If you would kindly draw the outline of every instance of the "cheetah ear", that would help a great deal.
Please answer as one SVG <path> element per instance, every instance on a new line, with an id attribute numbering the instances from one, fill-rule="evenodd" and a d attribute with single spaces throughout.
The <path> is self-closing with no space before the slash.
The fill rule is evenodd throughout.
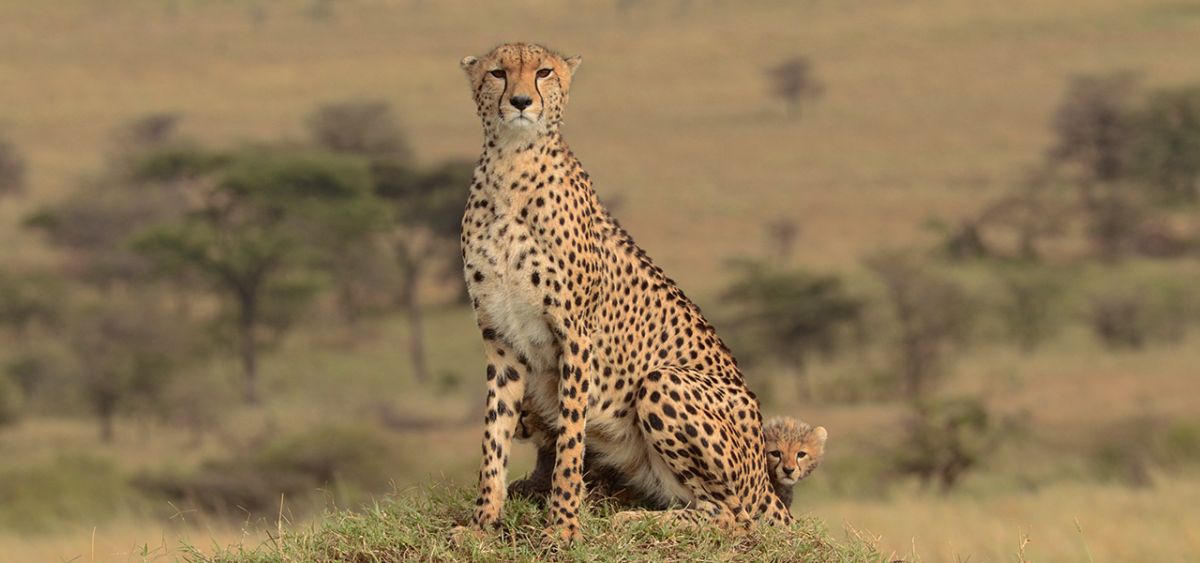
<path id="1" fill-rule="evenodd" d="M 813 430 L 818 442 L 823 446 L 826 441 L 827 437 L 827 431 L 822 427 L 818 427 Z"/>
<path id="2" fill-rule="evenodd" d="M 473 56 L 465 56 L 460 62 L 460 67 L 469 77 L 473 77 L 476 63 L 480 62 L 478 58 Z"/>
<path id="3" fill-rule="evenodd" d="M 582 61 L 582 56 L 574 56 L 564 60 L 572 76 Z"/>

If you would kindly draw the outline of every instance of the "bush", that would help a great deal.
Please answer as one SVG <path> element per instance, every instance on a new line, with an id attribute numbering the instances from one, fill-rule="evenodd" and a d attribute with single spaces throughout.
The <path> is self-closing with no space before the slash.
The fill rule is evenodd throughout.
<path id="1" fill-rule="evenodd" d="M 1145 297 L 1139 293 L 1112 292 L 1092 298 L 1090 320 L 1094 333 L 1108 349 L 1141 349 L 1145 344 L 1148 332 L 1148 309 Z"/>
<path id="2" fill-rule="evenodd" d="M 19 385 L 10 377 L 6 374 L 0 372 L 0 427 L 8 425 L 15 424 L 20 418 L 24 397 Z"/>
<path id="3" fill-rule="evenodd" d="M 0 529 L 22 531 L 44 531 L 64 521 L 87 521 L 90 527 L 125 510 L 132 509 L 137 502 L 125 478 L 111 462 L 85 456 L 64 456 L 48 463 L 23 467 L 7 467 L 0 470 Z"/>
<path id="4" fill-rule="evenodd" d="M 278 516 L 281 499 L 289 499 L 288 506 L 302 510 L 319 506 L 305 506 L 305 500 L 313 500 L 319 491 L 329 491 L 337 500 L 362 501 L 365 493 L 388 491 L 393 459 L 388 443 L 380 430 L 363 426 L 329 424 L 269 442 L 257 450 L 229 460 L 208 463 L 199 470 L 189 474 L 144 475 L 135 480 L 135 485 L 141 490 L 170 499 L 189 507 L 217 514 Z"/>
<path id="5" fill-rule="evenodd" d="M 936 482 L 941 493 L 948 493 L 967 472 L 975 468 L 1000 445 L 1013 426 L 1013 421 L 998 422 L 985 403 L 976 397 L 953 399 L 920 401 L 914 404 L 914 412 L 906 424 L 907 434 L 894 455 L 893 470 L 897 475 L 909 475 L 917 477 L 924 491 Z"/>
<path id="6" fill-rule="evenodd" d="M 1093 331 L 1108 349 L 1141 349 L 1151 341 L 1178 343 L 1184 338 L 1190 324 L 1195 321 L 1198 293 L 1190 283 L 1173 280 L 1153 280 L 1128 287 L 1111 289 L 1092 296 L 1089 316 Z"/>
<path id="7" fill-rule="evenodd" d="M 1060 325 L 1061 313 L 1057 308 L 1065 291 L 1063 282 L 1048 271 L 1037 269 L 1009 270 L 1001 274 L 1002 291 L 999 311 L 1005 330 L 1010 338 L 1017 343 L 1022 351 L 1028 353 L 1033 352 L 1044 340 L 1054 335 Z"/>

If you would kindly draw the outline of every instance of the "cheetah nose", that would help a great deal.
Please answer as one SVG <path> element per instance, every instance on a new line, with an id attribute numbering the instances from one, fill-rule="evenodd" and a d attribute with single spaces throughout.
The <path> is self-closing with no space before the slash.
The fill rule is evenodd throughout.
<path id="1" fill-rule="evenodd" d="M 530 96 L 524 95 L 513 96 L 510 100 L 512 106 L 519 110 L 523 110 L 528 107 L 532 104 L 532 100 Z"/>

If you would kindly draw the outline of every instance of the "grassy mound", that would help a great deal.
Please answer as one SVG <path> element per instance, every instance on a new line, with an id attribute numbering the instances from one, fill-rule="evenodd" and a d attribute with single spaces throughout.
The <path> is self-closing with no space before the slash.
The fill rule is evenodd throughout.
<path id="1" fill-rule="evenodd" d="M 186 554 L 189 561 L 244 563 L 299 561 L 314 562 L 484 561 L 524 562 L 547 561 L 600 561 L 711 562 L 760 561 L 871 563 L 887 561 L 870 542 L 850 533 L 844 542 L 835 541 L 818 518 L 801 519 L 790 529 L 763 527 L 745 534 L 726 534 L 713 530 L 682 530 L 645 522 L 613 523 L 614 508 L 595 505 L 581 516 L 585 540 L 565 549 L 541 546 L 540 533 L 546 525 L 545 512 L 527 502 L 515 500 L 506 503 L 503 531 L 477 543 L 455 546 L 447 540 L 451 528 L 468 521 L 475 494 L 468 489 L 432 490 L 427 497 L 390 497 L 354 512 L 330 512 L 322 522 L 301 530 L 284 531 L 253 550 L 236 544 L 207 555 L 194 550 Z"/>

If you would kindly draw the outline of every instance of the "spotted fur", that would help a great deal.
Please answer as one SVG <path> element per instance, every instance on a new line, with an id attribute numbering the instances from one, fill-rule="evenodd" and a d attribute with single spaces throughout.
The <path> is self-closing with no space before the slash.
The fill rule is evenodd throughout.
<path id="1" fill-rule="evenodd" d="M 485 346 L 487 393 L 478 497 L 468 530 L 479 532 L 498 527 L 506 492 L 507 463 L 518 415 L 524 408 L 537 412 L 556 433 L 547 536 L 560 540 L 580 539 L 578 516 L 584 489 L 584 444 L 599 466 L 611 468 L 627 478 L 630 487 L 656 502 L 678 501 L 688 507 L 661 516 L 690 523 L 710 523 L 719 527 L 750 526 L 757 519 L 788 525 L 792 520 L 786 506 L 772 493 L 762 457 L 761 418 L 757 399 L 746 387 L 733 357 L 697 308 L 613 219 L 597 199 L 588 176 L 558 132 L 572 79 L 581 58 L 565 58 L 538 45 L 509 43 L 482 57 L 467 57 L 462 60 L 484 128 L 484 147 L 471 183 L 461 237 L 465 277 Z"/>
<path id="2" fill-rule="evenodd" d="M 791 506 L 793 498 L 793 488 L 796 483 L 806 478 L 816 469 L 823 458 L 827 434 L 826 430 L 822 427 L 813 428 L 804 422 L 787 417 L 776 417 L 767 421 L 763 427 L 767 467 L 774 490 L 787 506 Z"/>

